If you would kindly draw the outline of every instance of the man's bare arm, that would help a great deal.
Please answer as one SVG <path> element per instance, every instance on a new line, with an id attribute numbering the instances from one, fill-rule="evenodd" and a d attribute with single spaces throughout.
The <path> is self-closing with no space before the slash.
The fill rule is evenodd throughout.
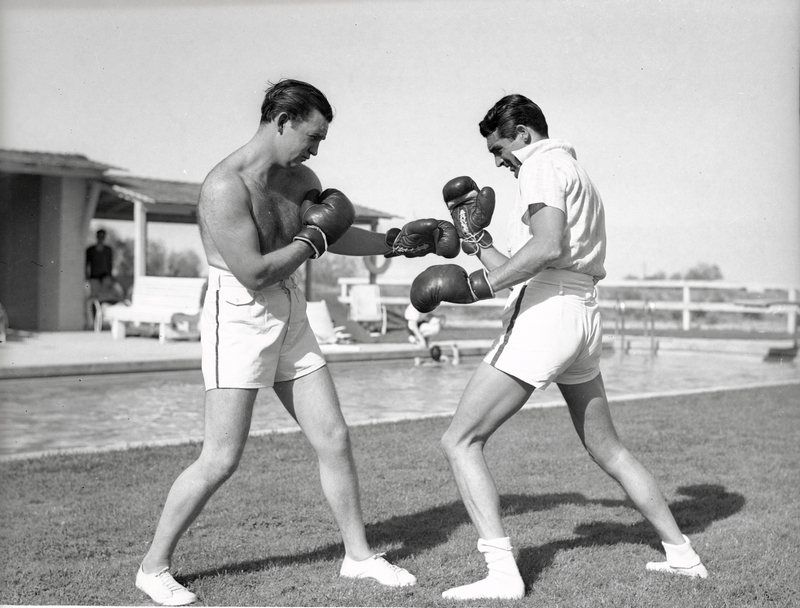
<path id="1" fill-rule="evenodd" d="M 530 224 L 532 236 L 519 251 L 514 254 L 511 258 L 507 258 L 493 248 L 481 251 L 481 260 L 490 272 L 489 279 L 492 288 L 497 291 L 519 284 L 533 277 L 562 255 L 562 240 L 566 223 L 565 214 L 555 207 L 544 207 L 531 217 Z"/>
<path id="2" fill-rule="evenodd" d="M 383 255 L 391 250 L 385 243 L 385 234 L 371 231 L 356 227 L 351 227 L 342 237 L 329 247 L 328 251 L 337 254 L 355 256 L 360 256 Z"/>
<path id="3" fill-rule="evenodd" d="M 311 248 L 301 242 L 293 242 L 272 252 L 261 253 L 257 229 L 250 211 L 250 193 L 238 177 L 215 177 L 204 184 L 201 196 L 200 210 L 205 228 L 227 269 L 248 289 L 260 290 L 289 276 L 312 254 Z M 209 263 L 213 265 L 214 260 L 209 256 Z"/>

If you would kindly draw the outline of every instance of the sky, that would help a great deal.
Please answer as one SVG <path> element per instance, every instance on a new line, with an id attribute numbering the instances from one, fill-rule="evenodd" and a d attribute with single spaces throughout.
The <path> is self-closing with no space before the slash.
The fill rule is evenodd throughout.
<path id="1" fill-rule="evenodd" d="M 326 187 L 338 187 L 356 203 L 396 215 L 383 229 L 420 217 L 448 218 L 440 190 L 450 178 L 464 174 L 495 189 L 498 203 L 491 231 L 501 248 L 517 184 L 510 172 L 496 168 L 476 125 L 501 96 L 519 92 L 539 103 L 548 119 L 551 137 L 568 140 L 604 197 L 608 239 L 606 266 L 609 279 L 686 271 L 700 263 L 717 264 L 728 282 L 800 285 L 800 9 L 796 0 L 362 0 L 338 1 L 0 0 L 0 146 L 4 148 L 81 154 L 143 177 L 200 182 L 214 165 L 254 135 L 265 88 L 282 77 L 306 80 L 324 91 L 336 113 L 318 156 L 308 161 Z M 442 259 L 396 260 L 386 277 L 410 277 Z M 179 234 L 172 246 L 198 242 L 196 234 L 153 229 L 151 236 Z M 477 261 L 462 255 L 456 261 L 472 269 Z"/>

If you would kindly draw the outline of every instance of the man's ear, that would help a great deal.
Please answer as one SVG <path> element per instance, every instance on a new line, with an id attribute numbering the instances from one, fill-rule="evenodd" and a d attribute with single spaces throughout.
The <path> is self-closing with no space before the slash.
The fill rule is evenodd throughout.
<path id="1" fill-rule="evenodd" d="M 515 138 L 520 140 L 526 145 L 531 144 L 531 136 L 529 130 L 523 125 L 517 125 L 515 131 Z"/>
<path id="2" fill-rule="evenodd" d="M 282 112 L 277 116 L 276 121 L 277 126 L 279 134 L 283 134 L 284 127 L 290 122 L 289 116 L 286 112 Z"/>

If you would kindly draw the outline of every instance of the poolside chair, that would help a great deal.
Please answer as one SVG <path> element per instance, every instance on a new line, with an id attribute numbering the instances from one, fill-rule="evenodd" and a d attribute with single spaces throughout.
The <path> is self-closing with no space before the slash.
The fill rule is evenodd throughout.
<path id="1" fill-rule="evenodd" d="M 332 344 L 348 342 L 351 336 L 343 332 L 344 326 L 335 327 L 326 303 L 323 299 L 322 301 L 317 301 L 307 302 L 307 316 L 312 329 L 320 345 L 321 344 Z"/>
<path id="2" fill-rule="evenodd" d="M 385 306 L 381 302 L 380 287 L 376 284 L 367 284 L 363 285 L 352 285 L 350 289 L 350 307 L 349 316 L 350 320 L 363 324 L 380 324 L 380 334 L 385 334 L 387 330 L 387 311 Z"/>

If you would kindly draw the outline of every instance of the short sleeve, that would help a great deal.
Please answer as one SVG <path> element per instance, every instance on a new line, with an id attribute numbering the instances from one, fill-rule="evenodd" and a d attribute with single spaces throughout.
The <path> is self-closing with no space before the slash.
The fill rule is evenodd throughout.
<path id="1" fill-rule="evenodd" d="M 542 204 L 557 208 L 566 214 L 566 189 L 563 177 L 552 162 L 546 159 L 537 159 L 533 162 L 523 164 L 519 176 L 523 207 L 526 210 L 539 209 Z M 529 216 L 527 210 L 522 219 L 527 225 Z"/>

